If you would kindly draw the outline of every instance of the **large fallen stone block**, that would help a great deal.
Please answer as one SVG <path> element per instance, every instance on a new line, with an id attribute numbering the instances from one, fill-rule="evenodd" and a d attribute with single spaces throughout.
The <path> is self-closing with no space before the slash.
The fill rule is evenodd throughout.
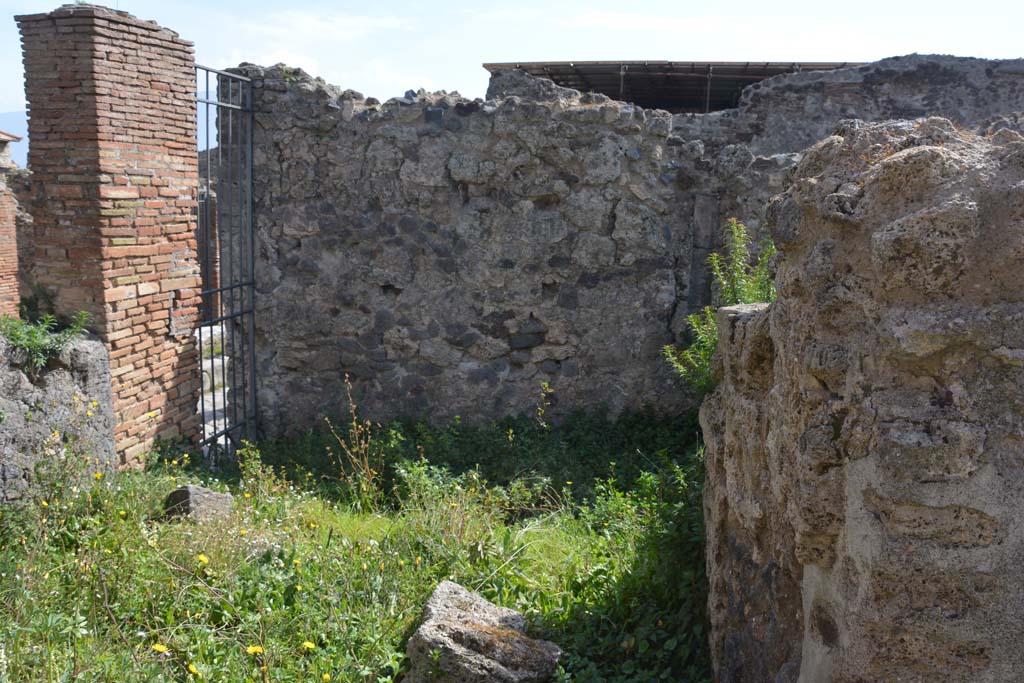
<path id="1" fill-rule="evenodd" d="M 408 642 L 407 651 L 410 667 L 404 683 L 543 683 L 551 680 L 562 650 L 553 643 L 528 637 L 525 632 L 526 622 L 523 616 L 512 610 L 496 606 L 474 593 L 453 582 L 444 581 L 435 590 L 424 609 L 424 621 Z"/>
<path id="2" fill-rule="evenodd" d="M 233 507 L 233 497 L 228 493 L 221 493 L 196 485 L 185 485 L 171 492 L 167 497 L 164 504 L 166 516 L 170 518 L 175 517 L 187 517 L 199 522 L 203 522 L 222 517 L 230 513 Z"/>

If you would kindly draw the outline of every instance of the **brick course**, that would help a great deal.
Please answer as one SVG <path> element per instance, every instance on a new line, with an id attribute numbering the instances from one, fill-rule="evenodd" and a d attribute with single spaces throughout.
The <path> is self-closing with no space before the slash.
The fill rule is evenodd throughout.
<path id="1" fill-rule="evenodd" d="M 93 5 L 67 5 L 50 13 L 15 17 L 21 30 L 29 112 L 29 167 L 33 170 L 31 208 L 36 239 L 32 278 L 54 294 L 58 313 L 90 312 L 93 329 L 109 346 L 114 399 L 116 448 L 124 464 L 135 464 L 157 439 L 198 434 L 197 398 L 200 385 L 193 333 L 199 300 L 199 272 L 194 234 L 197 181 L 194 99 L 194 66 L 192 44 L 169 30 L 124 13 Z"/>
<path id="2" fill-rule="evenodd" d="M 18 284 L 18 260 L 16 234 L 16 207 L 14 193 L 8 186 L 4 169 L 0 166 L 0 315 L 16 315 L 19 301 Z"/>

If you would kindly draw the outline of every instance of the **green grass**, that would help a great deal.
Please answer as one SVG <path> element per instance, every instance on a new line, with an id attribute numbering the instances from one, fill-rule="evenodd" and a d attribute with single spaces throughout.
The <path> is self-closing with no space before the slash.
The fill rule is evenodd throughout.
<path id="1" fill-rule="evenodd" d="M 701 466 L 692 420 L 664 420 L 643 412 L 611 421 L 599 415 L 577 416 L 556 428 L 535 420 L 510 420 L 484 426 L 369 425 L 365 444 L 349 425 L 338 437 L 318 433 L 243 450 L 239 466 L 214 476 L 181 455 L 165 455 L 145 471 L 102 474 L 71 488 L 66 477 L 46 483 L 26 506 L 3 508 L 0 519 L 0 681 L 316 681 L 385 682 L 402 678 L 404 644 L 435 584 L 448 577 L 528 616 L 533 634 L 554 640 L 566 650 L 559 681 L 703 681 L 708 679 L 700 495 Z M 235 493 L 235 514 L 214 525 L 163 521 L 160 514 L 163 496 L 187 480 Z M 369 493 L 355 470 L 339 471 L 346 446 L 357 455 L 360 442 L 368 462 L 380 468 Z"/>

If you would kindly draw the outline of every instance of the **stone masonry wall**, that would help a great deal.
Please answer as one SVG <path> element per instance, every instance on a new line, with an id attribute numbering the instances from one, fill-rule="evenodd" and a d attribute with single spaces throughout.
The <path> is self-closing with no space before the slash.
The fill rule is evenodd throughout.
<path id="1" fill-rule="evenodd" d="M 811 149 L 797 166 L 792 187 L 768 209 L 779 251 L 776 303 L 722 310 L 719 315 L 721 384 L 701 408 L 708 472 L 705 499 L 711 584 L 712 645 L 717 681 L 784 681 L 858 683 L 872 681 L 959 681 L 981 683 L 1021 680 L 1020 625 L 1024 620 L 1024 526 L 1022 450 L 1024 439 L 1024 287 L 1019 273 L 1024 250 L 1024 136 L 1005 128 L 980 137 L 939 118 L 871 125 L 852 122 Z"/>
<path id="2" fill-rule="evenodd" d="M 1024 108 L 1024 62 L 912 56 L 852 69 L 777 77 L 748 90 L 739 109 L 702 115 L 672 115 L 569 90 L 518 72 L 496 74 L 486 100 L 469 101 L 455 94 L 412 92 L 384 103 L 333 87 L 289 67 L 240 67 L 254 82 L 256 117 L 254 164 L 257 243 L 257 372 L 263 425 L 272 433 L 315 423 L 317 414 L 340 409 L 342 375 L 352 375 L 362 407 L 374 418 L 410 414 L 442 418 L 456 414 L 479 418 L 532 410 L 544 380 L 553 387 L 557 412 L 606 404 L 616 410 L 650 402 L 671 409 L 688 403 L 664 365 L 658 349 L 683 334 L 683 315 L 710 301 L 710 284 L 705 265 L 727 218 L 735 215 L 759 233 L 766 200 L 779 191 L 803 149 L 849 117 L 886 118 L 931 111 L 971 127 Z"/>
<path id="3" fill-rule="evenodd" d="M 379 106 L 284 68 L 246 70 L 256 85 L 257 351 L 257 371 L 264 424 L 271 432 L 312 423 L 320 412 L 341 410 L 345 372 L 355 380 L 361 406 L 371 416 L 415 415 L 480 417 L 520 412 L 538 403 L 541 381 L 550 381 L 558 408 L 592 406 L 604 401 L 616 408 L 675 395 L 673 378 L 657 359 L 661 345 L 669 342 L 679 283 L 688 270 L 689 241 L 676 216 L 692 213 L 668 176 L 669 161 L 693 153 L 693 147 L 666 147 L 672 117 L 596 98 L 576 98 L 570 102 L 530 102 L 514 98 L 488 103 L 472 102 L 453 95 L 423 93 Z"/>
<path id="4" fill-rule="evenodd" d="M 122 12 L 76 3 L 50 13 L 17 17 L 22 36 L 29 116 L 33 256 L 31 280 L 53 292 L 59 314 L 83 310 L 92 315 L 92 328 L 110 349 L 117 449 L 123 462 L 134 462 L 156 439 L 196 433 L 198 374 L 193 336 L 198 299 L 198 266 L 195 255 L 196 159 L 193 56 L 191 44 L 173 32 Z"/>
<path id="5" fill-rule="evenodd" d="M 107 349 L 96 339 L 80 338 L 74 341 L 38 375 L 25 374 L 22 366 L 24 359 L 0 336 L 0 503 L 25 498 L 35 477 L 35 467 L 41 463 L 53 465 L 66 444 L 75 444 L 69 449 L 74 457 L 89 457 L 88 470 L 107 469 L 117 464 L 113 436 L 114 417 Z"/>

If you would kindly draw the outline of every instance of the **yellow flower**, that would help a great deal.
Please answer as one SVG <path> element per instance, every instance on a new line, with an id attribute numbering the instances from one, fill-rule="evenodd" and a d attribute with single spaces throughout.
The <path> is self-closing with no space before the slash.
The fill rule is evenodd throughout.
<path id="1" fill-rule="evenodd" d="M 252 494 L 248 491 L 243 494 L 245 499 L 251 498 Z"/>
<path id="2" fill-rule="evenodd" d="M 304 641 L 301 646 L 304 650 L 310 651 L 314 649 L 316 647 L 314 643 L 310 641 Z"/>
<path id="3" fill-rule="evenodd" d="M 301 584 L 297 584 L 295 588 L 297 592 L 301 592 L 303 590 L 303 586 Z"/>
<path id="4" fill-rule="evenodd" d="M 93 400 L 90 405 L 94 408 L 97 408 L 99 404 L 97 400 Z"/>
<path id="5" fill-rule="evenodd" d="M 48 507 L 49 505 L 49 503 L 45 500 L 41 500 L 39 504 L 43 507 Z"/>
<path id="6" fill-rule="evenodd" d="M 201 564 L 205 565 L 209 563 L 209 559 L 205 554 L 199 553 L 196 558 Z"/>
<path id="7" fill-rule="evenodd" d="M 124 510 L 120 510 L 118 514 L 119 514 L 120 517 L 125 517 L 126 515 L 126 511 Z"/>
<path id="8" fill-rule="evenodd" d="M 415 565 L 418 566 L 421 564 L 421 557 L 419 556 L 418 555 L 415 559 Z"/>
<path id="9" fill-rule="evenodd" d="M 318 526 L 317 525 L 315 522 L 311 521 L 307 524 L 310 529 L 314 529 Z"/>
<path id="10" fill-rule="evenodd" d="M 157 643 L 152 646 L 152 650 L 158 653 L 165 653 L 169 651 L 169 647 L 161 643 Z"/>
<path id="11" fill-rule="evenodd" d="M 248 533 L 246 529 L 240 529 L 239 531 L 239 535 L 244 536 Z"/>
<path id="12" fill-rule="evenodd" d="M 257 645 L 251 645 L 246 648 L 246 653 L 250 655 L 263 654 L 264 650 L 261 646 Z"/>
<path id="13" fill-rule="evenodd" d="M 96 471 L 93 476 L 95 480 L 99 481 L 100 480 L 101 480 L 103 476 L 102 472 Z"/>
<path id="14" fill-rule="evenodd" d="M 367 563 L 363 562 L 361 565 L 362 570 L 364 571 L 368 569 Z"/>
<path id="15" fill-rule="evenodd" d="M 571 481 L 566 481 L 566 485 L 572 486 L 571 485 L 574 483 Z"/>
<path id="16" fill-rule="evenodd" d="M 92 417 L 93 415 L 93 411 L 92 409 L 88 409 L 86 412 L 87 417 Z"/>
<path id="17" fill-rule="evenodd" d="M 301 564 L 301 560 L 298 558 L 294 558 L 293 560 L 293 564 L 296 566 L 298 566 Z"/>
<path id="18" fill-rule="evenodd" d="M 326 682 L 331 680 L 331 678 L 330 674 L 326 673 L 324 673 L 321 678 L 322 680 Z"/>
<path id="19" fill-rule="evenodd" d="M 189 663 L 187 667 L 190 673 L 196 676 L 200 676 L 200 673 L 197 667 L 193 663 Z"/>

